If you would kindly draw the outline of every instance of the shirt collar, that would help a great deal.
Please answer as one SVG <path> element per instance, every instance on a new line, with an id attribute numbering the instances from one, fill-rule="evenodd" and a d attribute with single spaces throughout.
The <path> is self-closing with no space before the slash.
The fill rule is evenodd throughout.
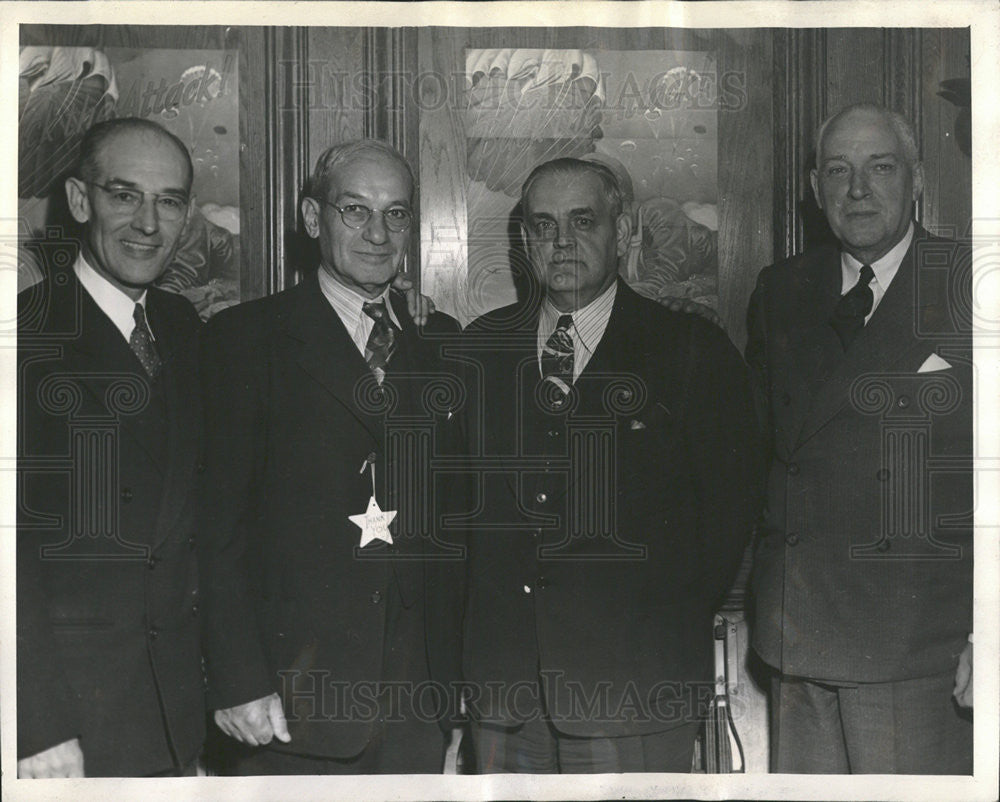
<path id="1" fill-rule="evenodd" d="M 333 278 L 321 265 L 318 269 L 318 278 L 321 290 L 350 332 L 363 315 L 366 320 L 372 319 L 363 313 L 363 303 L 372 302 L 384 301 L 391 321 L 398 330 L 402 329 L 389 298 L 389 287 L 374 299 L 368 299 Z"/>
<path id="2" fill-rule="evenodd" d="M 134 312 L 135 304 L 138 303 L 143 306 L 145 312 L 147 293 L 145 289 L 137 301 L 132 299 L 93 268 L 88 262 L 81 251 L 78 255 L 74 267 L 74 272 L 81 284 L 101 310 L 121 332 L 125 339 L 129 340 L 135 327 Z"/>
<path id="3" fill-rule="evenodd" d="M 617 279 L 606 290 L 585 306 L 570 313 L 560 311 L 546 298 L 543 302 L 540 313 L 539 328 L 539 342 L 544 342 L 556 327 L 559 317 L 565 314 L 571 314 L 573 321 L 573 336 L 575 341 L 592 353 L 600 341 L 606 328 L 617 293 Z"/>
<path id="4" fill-rule="evenodd" d="M 915 230 L 912 220 L 903 238 L 888 252 L 882 257 L 871 264 L 874 275 L 883 291 L 887 289 L 896 274 L 903 259 L 911 244 Z M 842 251 L 841 257 L 842 271 L 846 281 L 849 281 L 851 286 L 857 282 L 862 263 L 845 251 Z"/>

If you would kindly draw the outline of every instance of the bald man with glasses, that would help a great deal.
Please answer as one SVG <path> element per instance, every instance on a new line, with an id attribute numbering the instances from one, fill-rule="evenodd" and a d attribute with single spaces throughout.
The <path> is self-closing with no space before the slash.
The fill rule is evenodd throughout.
<path id="1" fill-rule="evenodd" d="M 446 626 L 446 612 L 459 604 L 438 596 L 460 585 L 442 578 L 452 565 L 460 573 L 461 556 L 441 543 L 439 492 L 452 497 L 448 481 L 411 481 L 429 475 L 433 453 L 459 441 L 459 417 L 445 404 L 428 403 L 425 391 L 431 385 L 456 389 L 454 371 L 439 356 L 442 344 L 459 331 L 454 319 L 433 313 L 421 331 L 412 323 L 402 298 L 390 292 L 414 229 L 412 171 L 402 155 L 384 143 L 365 139 L 331 148 L 320 157 L 301 210 L 307 235 L 319 242 L 319 267 L 292 289 L 221 312 L 207 326 L 204 341 L 207 434 L 203 565 L 209 702 L 219 728 L 243 745 L 234 770 L 239 774 L 345 774 L 441 772 L 443 766 L 443 686 L 458 675 L 455 627 Z"/>
<path id="2" fill-rule="evenodd" d="M 201 425 L 197 359 L 200 320 L 188 300 L 153 286 L 172 261 L 189 217 L 193 169 L 186 145 L 159 125 L 144 119 L 122 118 L 96 124 L 83 136 L 77 167 L 64 184 L 70 213 L 81 226 L 78 256 L 64 263 L 55 249 L 45 279 L 19 295 L 17 611 L 18 776 L 25 778 L 194 774 L 205 732 L 204 688 L 199 649 L 199 612 L 195 544 L 196 484 Z"/>

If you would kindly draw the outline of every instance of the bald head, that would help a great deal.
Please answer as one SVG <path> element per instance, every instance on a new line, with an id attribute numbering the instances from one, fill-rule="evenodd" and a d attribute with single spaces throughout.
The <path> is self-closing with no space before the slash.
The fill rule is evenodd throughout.
<path id="1" fill-rule="evenodd" d="M 181 140 L 158 123 L 140 118 L 128 117 L 107 120 L 92 126 L 84 135 L 81 141 L 75 176 L 86 181 L 95 181 L 100 171 L 99 161 L 106 150 L 115 147 L 115 142 L 127 138 L 144 139 L 148 141 L 160 141 L 166 143 L 175 150 L 186 166 L 186 187 L 189 191 L 193 178 L 193 166 L 189 152 L 185 144 Z"/>
<path id="2" fill-rule="evenodd" d="M 914 128 L 904 116 L 881 106 L 869 103 L 861 103 L 851 105 L 828 117 L 817 130 L 815 141 L 816 164 L 820 164 L 822 160 L 824 138 L 828 130 L 842 124 L 852 124 L 856 120 L 866 119 L 871 120 L 880 120 L 893 131 L 899 142 L 901 152 L 906 162 L 911 166 L 919 161 L 919 152 Z"/>

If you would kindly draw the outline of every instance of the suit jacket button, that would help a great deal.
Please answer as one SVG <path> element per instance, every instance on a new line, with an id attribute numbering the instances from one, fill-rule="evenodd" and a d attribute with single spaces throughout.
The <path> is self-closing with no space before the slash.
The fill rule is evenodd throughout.
<path id="1" fill-rule="evenodd" d="M 791 405 L 791 397 L 789 393 L 786 392 L 781 395 L 781 401 L 782 405 L 787 406 Z"/>
<path id="2" fill-rule="evenodd" d="M 199 613 L 199 605 L 197 604 L 193 604 L 191 608 L 191 612 L 193 616 L 197 616 Z"/>
<path id="3" fill-rule="evenodd" d="M 786 544 L 790 546 L 796 545 L 799 541 L 799 537 L 798 533 L 791 532 L 786 535 L 785 540 Z"/>
<path id="4" fill-rule="evenodd" d="M 907 395 L 901 395 L 897 401 L 897 406 L 900 408 L 908 408 L 910 401 Z"/>
<path id="5" fill-rule="evenodd" d="M 877 471 L 876 476 L 877 480 L 883 482 L 888 480 L 890 473 L 888 469 L 883 468 Z"/>
<path id="6" fill-rule="evenodd" d="M 536 582 L 536 587 L 540 589 L 544 589 L 548 587 L 550 583 L 548 579 L 544 576 L 539 576 Z"/>
<path id="7" fill-rule="evenodd" d="M 558 430 L 552 429 L 553 430 L 548 430 L 547 434 L 550 438 L 554 438 L 559 437 L 560 433 Z"/>
<path id="8" fill-rule="evenodd" d="M 376 590 L 371 595 L 371 600 L 373 604 L 377 604 L 381 602 L 382 598 L 382 595 L 380 591 Z"/>
<path id="9" fill-rule="evenodd" d="M 188 544 L 191 549 L 194 549 L 196 545 L 196 539 L 194 536 L 190 536 L 188 540 Z"/>
<path id="10" fill-rule="evenodd" d="M 547 495 L 543 492 L 539 492 L 536 496 L 536 501 L 539 503 L 545 503 L 547 500 Z"/>
<path id="11" fill-rule="evenodd" d="M 800 472 L 800 468 L 799 468 L 798 464 L 793 462 L 793 463 L 788 464 L 787 469 L 788 474 L 793 476 L 797 476 Z"/>
<path id="12" fill-rule="evenodd" d="M 157 564 L 161 559 L 155 555 L 151 555 L 147 561 L 147 566 L 151 571 L 155 568 Z"/>
<path id="13" fill-rule="evenodd" d="M 148 637 L 152 640 L 158 639 L 159 631 L 155 628 L 150 628 L 148 631 Z"/>
<path id="14" fill-rule="evenodd" d="M 199 461 L 196 465 L 196 472 L 199 474 L 203 474 L 206 469 L 204 462 Z"/>
<path id="15" fill-rule="evenodd" d="M 133 497 L 133 491 L 128 487 L 123 487 L 120 492 L 120 498 L 126 503 L 131 501 Z"/>

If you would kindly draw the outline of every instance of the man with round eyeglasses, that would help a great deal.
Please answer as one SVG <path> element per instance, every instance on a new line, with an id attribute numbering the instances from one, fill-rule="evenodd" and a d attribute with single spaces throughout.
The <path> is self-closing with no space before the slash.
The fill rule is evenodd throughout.
<path id="1" fill-rule="evenodd" d="M 461 586 L 447 572 L 460 572 L 460 555 L 440 540 L 441 497 L 455 493 L 428 473 L 432 448 L 461 450 L 458 416 L 447 405 L 428 405 L 424 388 L 435 385 L 455 389 L 455 371 L 442 361 L 438 350 L 459 328 L 451 318 L 433 313 L 421 331 L 412 323 L 403 300 L 389 291 L 402 263 L 413 229 L 414 175 L 401 153 L 380 141 L 362 140 L 332 147 L 321 155 L 301 206 L 305 232 L 319 244 L 319 267 L 292 289 L 218 313 L 206 327 L 203 349 L 207 430 L 206 485 L 211 490 L 202 525 L 209 705 L 221 730 L 244 745 L 235 763 L 236 774 L 340 774 L 441 772 L 444 749 L 441 689 L 459 673 L 455 630 L 446 613 L 461 606 L 443 596 Z"/>

